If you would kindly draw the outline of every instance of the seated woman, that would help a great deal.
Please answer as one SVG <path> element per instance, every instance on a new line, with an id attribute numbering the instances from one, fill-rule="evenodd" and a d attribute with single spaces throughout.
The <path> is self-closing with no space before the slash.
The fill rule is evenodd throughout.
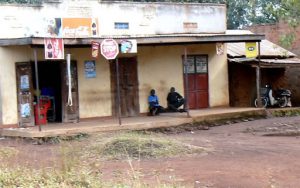
<path id="1" fill-rule="evenodd" d="M 150 94 L 149 98 L 148 96 L 148 100 L 149 106 L 150 114 L 154 116 L 154 115 L 158 115 L 159 113 L 163 111 L 163 107 L 159 105 L 159 101 L 157 96 L 155 94 L 155 90 L 153 89 L 151 89 Z"/>
<path id="2" fill-rule="evenodd" d="M 173 112 L 183 112 L 187 111 L 185 109 L 185 100 L 180 94 L 176 92 L 174 87 L 172 87 L 171 86 L 170 91 L 167 97 L 168 109 L 169 110 Z M 179 110 L 178 108 L 183 105 L 184 105 L 184 108 Z"/>

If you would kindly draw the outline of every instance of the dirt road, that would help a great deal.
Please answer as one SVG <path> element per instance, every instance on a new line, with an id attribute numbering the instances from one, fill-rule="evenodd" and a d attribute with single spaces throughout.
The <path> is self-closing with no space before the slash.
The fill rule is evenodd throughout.
<path id="1" fill-rule="evenodd" d="M 208 130 L 191 131 L 178 134 L 165 134 L 166 137 L 174 138 L 185 143 L 201 147 L 207 148 L 207 152 L 203 154 L 197 154 L 190 156 L 184 156 L 159 159 L 151 159 L 136 161 L 132 161 L 133 166 L 130 166 L 130 161 L 107 161 L 100 167 L 104 178 L 108 180 L 114 179 L 115 181 L 129 179 L 138 174 L 142 180 L 146 182 L 150 185 L 159 184 L 165 182 L 183 185 L 185 187 L 227 187 L 247 187 L 245 188 L 258 187 L 275 188 L 279 187 L 285 188 L 290 187 L 295 188 L 300 187 L 300 138 L 299 134 L 300 126 L 300 116 L 295 117 L 274 118 L 251 121 L 213 127 Z M 35 145 L 30 142 L 6 139 L 0 139 L 0 147 L 7 146 L 17 149 L 20 153 L 12 160 L 13 164 L 35 165 L 50 166 L 56 163 L 60 156 L 58 151 L 59 145 Z M 267 134 L 278 135 L 286 135 L 284 136 L 263 136 Z"/>
<path id="2" fill-rule="evenodd" d="M 158 180 L 170 182 L 179 182 L 188 187 L 236 187 L 258 188 L 266 187 L 275 188 L 279 187 L 285 188 L 290 187 L 295 188 L 300 187 L 300 137 L 296 136 L 263 136 L 264 134 L 277 133 L 283 133 L 300 130 L 300 117 L 292 117 L 288 118 L 277 118 L 252 121 L 214 127 L 206 131 L 187 132 L 176 135 L 172 134 L 168 136 L 193 145 L 204 147 L 212 150 L 205 155 L 201 155 L 185 157 L 179 157 L 167 159 L 147 160 L 135 162 L 135 169 L 141 169 L 141 173 L 150 184 Z M 112 162 L 104 164 L 103 171 L 108 177 L 112 176 L 113 172 L 120 170 L 126 175 L 127 172 L 132 173 L 127 162 L 121 163 Z M 130 169 L 124 172 L 124 168 Z"/>

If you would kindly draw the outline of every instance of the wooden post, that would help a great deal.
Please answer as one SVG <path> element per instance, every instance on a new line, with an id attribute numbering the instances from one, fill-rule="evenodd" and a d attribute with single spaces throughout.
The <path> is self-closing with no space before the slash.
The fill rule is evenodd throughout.
<path id="1" fill-rule="evenodd" d="M 121 111 L 120 100 L 121 102 L 120 97 L 120 88 L 119 73 L 119 65 L 118 58 L 116 58 L 116 71 L 117 87 L 117 101 L 118 115 L 119 125 L 122 125 L 121 118 Z"/>
<path id="2" fill-rule="evenodd" d="M 260 42 L 258 42 L 258 63 L 256 69 L 256 85 L 257 89 L 256 87 L 257 91 L 257 103 L 258 107 L 262 107 L 262 101 L 260 100 L 261 98 L 260 90 L 261 86 L 261 78 L 260 61 L 261 52 L 260 49 L 261 51 L 260 46 Z"/>
<path id="3" fill-rule="evenodd" d="M 185 85 L 184 83 L 185 87 L 184 89 L 185 91 L 185 104 L 186 102 L 185 106 L 187 113 L 187 117 L 190 117 L 189 106 L 188 87 L 189 89 L 188 84 L 188 80 L 187 65 L 187 48 L 185 45 L 184 52 L 184 61 L 183 63 L 184 67 L 183 65 L 184 69 L 184 77 Z"/>
<path id="4" fill-rule="evenodd" d="M 37 50 L 38 49 L 34 48 L 34 53 L 35 69 L 36 85 L 36 91 L 37 101 L 37 105 L 36 103 L 38 110 L 37 109 L 38 114 L 37 112 L 38 117 L 39 131 L 42 131 L 41 127 L 40 118 L 40 98 L 39 94 L 40 96 L 39 90 L 40 92 L 39 85 L 38 69 L 37 56 Z"/>

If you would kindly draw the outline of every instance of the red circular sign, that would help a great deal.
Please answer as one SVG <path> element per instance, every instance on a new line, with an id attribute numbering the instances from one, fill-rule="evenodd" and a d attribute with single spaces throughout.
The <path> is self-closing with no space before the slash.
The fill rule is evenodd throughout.
<path id="1" fill-rule="evenodd" d="M 119 49 L 118 44 L 115 40 L 111 39 L 104 39 L 101 44 L 101 53 L 105 58 L 109 60 L 114 59 L 116 58 L 119 52 Z"/>

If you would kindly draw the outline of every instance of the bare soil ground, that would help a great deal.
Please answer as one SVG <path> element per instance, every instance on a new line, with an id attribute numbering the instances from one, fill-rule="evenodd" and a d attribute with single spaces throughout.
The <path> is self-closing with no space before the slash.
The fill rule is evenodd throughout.
<path id="1" fill-rule="evenodd" d="M 285 188 L 288 187 L 297 188 L 300 184 L 300 116 L 293 117 L 273 118 L 250 121 L 246 121 L 214 127 L 210 127 L 209 130 L 195 130 L 178 133 L 170 131 L 165 136 L 193 145 L 208 148 L 206 153 L 158 159 L 153 159 L 129 161 L 106 161 L 100 166 L 104 179 L 118 181 L 130 178 L 138 173 L 139 177 L 150 185 L 158 184 L 165 182 L 183 185 L 185 187 L 267 187 L 274 188 L 281 187 Z M 19 151 L 17 155 L 6 161 L 13 165 L 26 165 L 34 168 L 38 168 L 57 165 L 60 159 L 59 144 L 46 144 L 38 145 L 31 140 L 21 140 L 2 138 L 0 141 L 0 147 L 10 147 Z M 85 144 L 83 140 L 80 144 Z"/>

